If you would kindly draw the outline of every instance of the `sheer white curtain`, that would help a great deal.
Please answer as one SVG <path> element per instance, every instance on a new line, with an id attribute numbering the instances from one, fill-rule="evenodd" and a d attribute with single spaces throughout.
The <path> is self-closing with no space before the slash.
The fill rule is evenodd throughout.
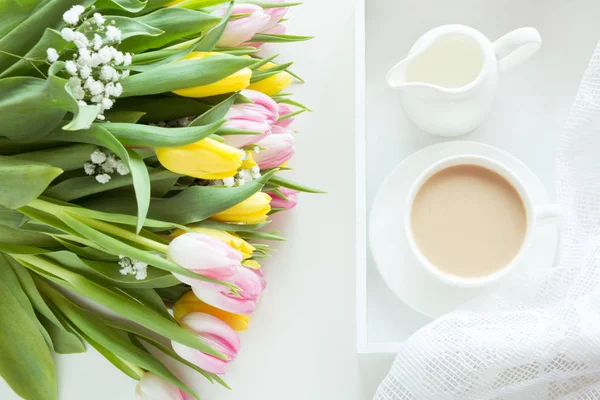
<path id="1" fill-rule="evenodd" d="M 600 43 L 594 53 L 583 79 L 558 149 L 557 160 L 557 177 L 558 199 L 565 212 L 561 261 L 559 266 L 551 269 L 533 269 L 512 286 L 478 299 L 434 322 L 415 334 L 407 341 L 398 355 L 389 374 L 381 384 L 375 396 L 375 400 L 514 399 L 600 399 Z"/>

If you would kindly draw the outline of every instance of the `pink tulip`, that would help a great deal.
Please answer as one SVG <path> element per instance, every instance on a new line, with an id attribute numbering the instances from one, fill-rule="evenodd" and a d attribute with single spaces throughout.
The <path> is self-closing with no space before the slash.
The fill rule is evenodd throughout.
<path id="1" fill-rule="evenodd" d="M 151 373 L 145 373 L 136 388 L 136 400 L 190 400 L 193 398 L 185 392 L 174 385 L 159 377 Z"/>
<path id="2" fill-rule="evenodd" d="M 279 103 L 279 112 L 280 118 L 285 116 L 293 112 L 292 107 L 287 104 L 283 103 Z M 293 117 L 289 117 L 291 118 L 286 118 L 276 122 L 275 124 L 278 126 L 285 128 L 289 127 L 294 121 L 296 119 Z"/>
<path id="3" fill-rule="evenodd" d="M 263 278 L 255 272 L 243 266 L 236 275 L 222 281 L 233 284 L 240 288 L 239 297 L 232 293 L 228 287 L 218 284 L 201 281 L 197 281 L 190 283 L 194 294 L 202 301 L 212 306 L 231 313 L 242 315 L 248 315 L 254 312 L 258 300 L 266 284 Z"/>
<path id="4" fill-rule="evenodd" d="M 270 19 L 268 23 L 264 29 L 269 29 L 276 26 L 280 21 L 287 13 L 290 7 L 279 7 L 277 8 L 268 8 L 264 10 L 265 14 L 269 15 Z M 273 0 L 270 2 L 276 2 L 285 3 L 287 0 Z"/>
<path id="5" fill-rule="evenodd" d="M 297 197 L 298 191 L 282 187 L 278 189 L 287 199 L 287 200 L 281 197 L 277 194 L 273 192 L 266 192 L 272 199 L 271 204 L 270 202 L 272 208 L 279 208 L 289 210 L 293 208 L 297 205 Z"/>
<path id="6" fill-rule="evenodd" d="M 254 103 L 238 104 L 231 107 L 234 111 L 244 110 L 245 111 L 252 111 L 264 115 L 270 123 L 277 121 L 279 117 L 279 105 L 270 97 L 258 91 L 246 89 L 241 91 L 241 95 L 242 95 L 252 101 Z"/>
<path id="7" fill-rule="evenodd" d="M 240 349 L 240 340 L 238 336 L 228 324 L 211 315 L 197 312 L 188 314 L 179 321 L 183 327 L 194 333 L 210 346 L 210 347 L 226 356 L 226 360 L 222 360 L 218 358 L 180 344 L 176 342 L 172 342 L 172 346 L 175 352 L 181 357 L 202 369 L 209 372 L 220 375 L 224 374 L 228 363 L 235 359 Z"/>
<path id="8" fill-rule="evenodd" d="M 256 143 L 271 134 L 271 127 L 266 121 L 260 122 L 250 119 L 232 119 L 225 122 L 224 127 L 229 128 L 258 132 L 262 134 L 236 135 L 224 135 L 223 138 L 225 144 L 238 148 L 242 148 L 250 144 Z M 265 117 L 257 113 L 249 112 L 250 113 L 258 115 L 263 118 Z"/>
<path id="9" fill-rule="evenodd" d="M 293 133 L 287 128 L 282 128 L 274 125 L 272 128 L 272 134 L 258 142 L 256 144 L 262 148 L 259 152 L 252 155 L 254 159 L 261 169 L 268 169 L 277 167 L 289 160 L 295 154 L 295 138 Z"/>
<path id="10" fill-rule="evenodd" d="M 237 274 L 240 268 L 243 257 L 241 253 L 230 246 L 217 239 L 204 234 L 194 232 L 181 235 L 174 239 L 168 247 L 167 258 L 173 262 L 184 268 L 204 276 L 219 280 L 232 277 Z M 184 283 L 197 280 L 176 274 L 175 276 Z"/>
<path id="11" fill-rule="evenodd" d="M 233 6 L 231 15 L 248 14 L 250 15 L 229 21 L 222 36 L 217 44 L 218 47 L 235 47 L 251 39 L 254 35 L 267 27 L 273 16 L 268 14 L 260 7 L 256 5 L 246 4 L 239 4 Z M 223 17 L 229 6 L 224 6 L 212 12 L 212 16 Z"/>

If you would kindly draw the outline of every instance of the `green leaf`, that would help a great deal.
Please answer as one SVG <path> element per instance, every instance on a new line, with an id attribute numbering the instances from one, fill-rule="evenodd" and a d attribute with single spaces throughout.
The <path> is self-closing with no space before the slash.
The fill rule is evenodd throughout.
<path id="1" fill-rule="evenodd" d="M 135 111 L 145 113 L 140 120 L 141 123 L 173 120 L 195 115 L 199 115 L 209 110 L 212 106 L 194 99 L 176 96 L 145 96 L 143 97 L 127 98 L 119 99 L 112 108 L 118 112 L 125 111 Z M 129 121 L 114 121 L 117 122 L 131 122 Z M 112 120 L 107 115 L 107 119 Z"/>
<path id="2" fill-rule="evenodd" d="M 105 306 L 123 317 L 139 324 L 161 335 L 185 345 L 222 359 L 223 354 L 215 350 L 202 339 L 191 332 L 181 327 L 171 319 L 167 319 L 127 296 L 118 293 L 93 282 L 76 274 L 72 274 L 67 285 L 65 281 L 57 281 L 61 285 Z M 35 256 L 17 256 L 17 260 L 44 270 L 53 269 L 58 266 Z M 40 287 L 46 295 L 47 291 Z"/>
<path id="3" fill-rule="evenodd" d="M 133 13 L 137 12 L 142 11 L 147 4 L 147 1 L 143 0 L 97 0 L 94 5 L 98 8 L 117 9 Z"/>
<path id="4" fill-rule="evenodd" d="M 39 41 L 47 27 L 56 28 L 61 25 L 63 13 L 74 5 L 81 4 L 85 7 L 93 2 L 90 0 L 54 0 L 41 3 L 29 14 L 27 19 L 23 20 L 18 26 L 11 28 L 10 32 L 0 39 L 0 47 L 5 53 L 0 53 L 0 71 L 3 71 L 16 62 L 19 59 L 7 54 L 10 53 L 22 56 L 28 52 Z M 4 29 L 4 19 L 7 14 L 1 14 L 3 19 L 2 29 Z"/>
<path id="5" fill-rule="evenodd" d="M 50 336 L 42 324 L 41 324 L 36 315 L 33 307 L 29 299 L 21 286 L 21 284 L 15 273 L 11 267 L 8 256 L 4 254 L 0 254 L 0 279 L 7 287 L 20 304 L 22 308 L 42 335 L 48 347 L 52 349 L 53 344 Z"/>
<path id="6" fill-rule="evenodd" d="M 97 146 L 86 144 L 76 144 L 61 147 L 24 153 L 13 156 L 13 158 L 24 160 L 42 162 L 63 170 L 64 171 L 70 171 L 83 168 L 83 164 L 90 160 L 90 156 Z"/>
<path id="7" fill-rule="evenodd" d="M 284 71 L 294 63 L 292 62 L 279 65 L 267 69 L 254 71 L 251 80 L 251 84 L 268 78 L 274 76 L 278 74 L 282 71 Z"/>
<path id="8" fill-rule="evenodd" d="M 149 216 L 154 219 L 186 225 L 204 220 L 218 213 L 234 206 L 261 190 L 265 182 L 269 181 L 274 171 L 256 180 L 241 186 L 230 188 L 207 186 L 193 186 L 186 189 L 171 198 L 153 198 L 150 205 Z M 133 204 L 127 197 L 114 197 L 112 202 L 108 202 L 103 199 L 92 199 L 81 203 L 85 207 L 110 212 L 116 212 L 126 214 L 132 214 L 134 209 Z"/>
<path id="9" fill-rule="evenodd" d="M 130 146 L 159 147 L 174 147 L 194 143 L 207 137 L 218 130 L 222 126 L 225 121 L 221 120 L 208 125 L 180 128 L 163 128 L 154 126 L 135 124 L 118 123 L 102 124 L 102 127 L 119 139 L 122 144 Z"/>
<path id="10" fill-rule="evenodd" d="M 231 232 L 238 232 L 253 231 L 261 228 L 268 224 L 267 222 L 258 224 L 241 225 L 233 223 L 227 223 L 218 221 L 210 220 L 207 220 L 197 223 L 189 225 L 190 228 L 197 227 L 209 228 Z"/>
<path id="11" fill-rule="evenodd" d="M 113 122 L 130 123 L 134 124 L 138 122 L 143 118 L 146 113 L 145 112 L 131 111 L 110 110 L 105 112 L 104 114 L 106 121 Z"/>
<path id="12" fill-rule="evenodd" d="M 5 156 L 0 156 L 0 180 L 2 184 L 0 188 L 0 205 L 12 209 L 20 207 L 25 205 L 40 195 L 52 181 L 55 178 L 62 173 L 61 169 L 42 163 L 31 161 L 25 161 Z"/>
<path id="13" fill-rule="evenodd" d="M 28 17 L 39 4 L 40 0 L 26 0 L 16 1 L 2 0 L 0 3 L 0 13 L 3 17 L 2 24 L 0 27 L 0 38 L 4 36 Z"/>
<path id="14" fill-rule="evenodd" d="M 204 113 L 194 120 L 188 125 L 190 127 L 207 125 L 215 123 L 223 120 L 233 104 L 237 98 L 237 94 L 235 94 L 230 96 Z"/>
<path id="15" fill-rule="evenodd" d="M 168 319 L 172 319 L 173 318 L 162 300 L 158 295 L 154 289 L 150 288 L 127 288 L 121 290 L 126 293 L 133 298 L 137 300 L 148 308 L 153 310 L 164 317 Z"/>
<path id="16" fill-rule="evenodd" d="M 296 183 L 290 180 L 282 178 L 279 176 L 273 176 L 269 181 L 269 183 L 278 186 L 309 193 L 322 194 L 326 194 L 327 192 Z"/>
<path id="17" fill-rule="evenodd" d="M 14 229 L 18 229 L 29 219 L 25 215 L 15 210 L 13 210 L 0 206 L 0 224 Z"/>
<path id="18" fill-rule="evenodd" d="M 190 389 L 177 378 L 158 360 L 146 351 L 141 349 L 133 344 L 116 330 L 103 323 L 101 319 L 93 314 L 86 311 L 68 300 L 50 287 L 46 286 L 43 291 L 51 297 L 54 303 L 61 311 L 77 328 L 94 342 L 106 349 L 107 353 L 119 358 L 133 365 L 141 367 L 154 373 L 185 391 L 192 394 Z"/>
<path id="19" fill-rule="evenodd" d="M 60 123 L 66 111 L 54 105 L 46 90 L 46 81 L 42 79 L 29 77 L 13 77 L 0 79 L 0 135 L 19 140 L 35 140 L 43 137 Z M 31 118 L 31 110 L 35 110 L 35 118 Z"/>
<path id="20" fill-rule="evenodd" d="M 270 34 L 258 33 L 249 41 L 253 42 L 268 43 L 284 43 L 305 41 L 315 38 L 312 36 L 304 36 L 288 35 Z"/>
<path id="21" fill-rule="evenodd" d="M 24 56 L 25 59 L 20 59 L 10 67 L 0 74 L 0 79 L 9 76 L 27 75 L 32 74 L 35 69 L 35 65 L 45 63 L 47 57 L 46 50 L 49 48 L 54 48 L 60 53 L 67 46 L 67 42 L 63 40 L 59 32 L 51 28 L 47 28 L 40 39 Z M 39 60 L 37 61 L 29 61 L 31 60 Z M 3 15 L 0 11 L 0 15 Z"/>
<path id="22" fill-rule="evenodd" d="M 54 324 L 42 316 L 40 317 L 40 321 L 50 336 L 53 344 L 54 351 L 58 354 L 78 354 L 86 352 L 85 344 L 82 338 L 68 328 Z"/>
<path id="23" fill-rule="evenodd" d="M 218 42 L 221 38 L 226 28 L 230 18 L 232 9 L 235 1 L 231 1 L 228 9 L 225 14 L 222 18 L 221 21 L 207 32 L 206 32 L 202 38 L 194 47 L 194 51 L 212 51 L 216 46 Z M 191 2 L 190 0 L 181 3 L 179 4 Z"/>
<path id="24" fill-rule="evenodd" d="M 136 198 L 138 222 L 139 229 L 143 226 L 143 222 L 146 216 L 150 194 L 150 189 L 148 173 L 145 167 L 142 170 L 139 160 L 131 158 L 131 150 L 127 150 L 120 141 L 107 130 L 103 127 L 108 127 L 117 126 L 116 130 L 121 133 L 133 132 L 132 126 L 142 126 L 134 124 L 109 123 L 111 124 L 96 124 L 89 129 L 84 131 L 79 131 L 76 135 L 56 129 L 51 136 L 59 140 L 72 141 L 96 144 L 109 149 L 117 155 L 121 160 L 127 164 L 130 169 L 136 192 Z M 139 137 L 139 133 L 133 133 L 133 138 Z"/>
<path id="25" fill-rule="evenodd" d="M 233 56 L 222 54 L 218 54 L 200 59 L 186 59 L 159 66 L 151 70 L 130 76 L 121 81 L 124 89 L 122 97 L 137 96 L 162 93 L 180 89 L 210 84 L 223 79 L 255 63 L 253 59 Z"/>
<path id="26" fill-rule="evenodd" d="M 261 240 L 282 241 L 287 241 L 287 239 L 278 235 L 277 232 L 238 232 L 238 236 L 246 240 Z"/>
<path id="27" fill-rule="evenodd" d="M 135 20 L 161 30 L 165 33 L 154 37 L 135 37 L 124 40 L 118 48 L 122 51 L 126 51 L 136 53 L 140 53 L 149 49 L 162 47 L 181 38 L 188 37 L 200 33 L 220 21 L 220 18 L 211 15 L 203 12 L 172 7 L 160 9 L 146 15 L 135 18 Z"/>
<path id="28" fill-rule="evenodd" d="M 49 349 L 42 335 L 34 323 L 11 292 L 7 284 L 0 279 L 0 355 L 0 374 L 17 395 L 28 400 L 57 400 L 57 388 L 54 363 Z"/>
<path id="29" fill-rule="evenodd" d="M 71 201 L 88 196 L 131 185 L 133 181 L 131 175 L 122 176 L 118 175 L 114 175 L 109 183 L 103 184 L 99 184 L 93 176 L 78 177 L 69 179 L 61 182 L 53 186 L 44 192 L 44 196 L 50 197 L 54 199 L 65 201 Z M 153 169 L 149 174 L 149 178 L 150 182 L 160 180 L 170 179 L 179 176 L 169 171 L 162 169 Z M 143 186 L 140 190 L 146 190 Z"/>
<path id="30" fill-rule="evenodd" d="M 116 22 L 114 24 L 121 32 L 123 42 L 130 38 L 136 38 L 139 40 L 152 40 L 148 37 L 157 37 L 163 35 L 165 32 L 161 29 L 154 27 L 143 22 L 138 19 L 130 18 L 122 16 L 106 16 L 106 18 Z M 122 52 L 121 46 L 118 47 Z"/>

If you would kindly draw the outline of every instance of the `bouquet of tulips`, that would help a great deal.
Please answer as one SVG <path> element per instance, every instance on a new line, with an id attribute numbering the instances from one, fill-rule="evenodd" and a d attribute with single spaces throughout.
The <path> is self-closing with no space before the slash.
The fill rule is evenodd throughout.
<path id="1" fill-rule="evenodd" d="M 261 55 L 264 42 L 295 42 L 309 38 L 285 34 L 284 15 L 295 2 L 246 0 L 245 4 L 221 0 L 0 0 L 0 254 L 0 375 L 20 397 L 29 400 L 56 400 L 57 386 L 52 353 L 83 353 L 86 341 L 118 369 L 139 382 L 136 393 L 138 399 L 189 399 L 197 397 L 153 352 L 179 361 L 203 375 L 207 380 L 228 387 L 221 377 L 241 346 L 236 331 L 245 330 L 265 285 L 260 262 L 271 251 L 265 241 L 283 239 L 263 228 L 272 214 L 295 207 L 298 192 L 319 192 L 282 177 L 295 150 L 295 132 L 289 127 L 296 116 L 308 109 L 283 91 L 295 80 L 302 81 L 288 69 L 292 63 L 278 64 L 275 56 Z"/>

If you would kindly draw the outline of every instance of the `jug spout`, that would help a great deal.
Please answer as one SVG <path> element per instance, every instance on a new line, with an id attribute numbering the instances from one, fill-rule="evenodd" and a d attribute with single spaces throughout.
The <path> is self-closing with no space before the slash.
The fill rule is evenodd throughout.
<path id="1" fill-rule="evenodd" d="M 389 71 L 386 77 L 387 82 L 390 87 L 396 89 L 402 89 L 408 84 L 407 71 L 411 61 L 414 57 L 411 55 L 398 63 L 393 67 Z M 418 85 L 420 82 L 410 82 L 414 85 Z"/>

